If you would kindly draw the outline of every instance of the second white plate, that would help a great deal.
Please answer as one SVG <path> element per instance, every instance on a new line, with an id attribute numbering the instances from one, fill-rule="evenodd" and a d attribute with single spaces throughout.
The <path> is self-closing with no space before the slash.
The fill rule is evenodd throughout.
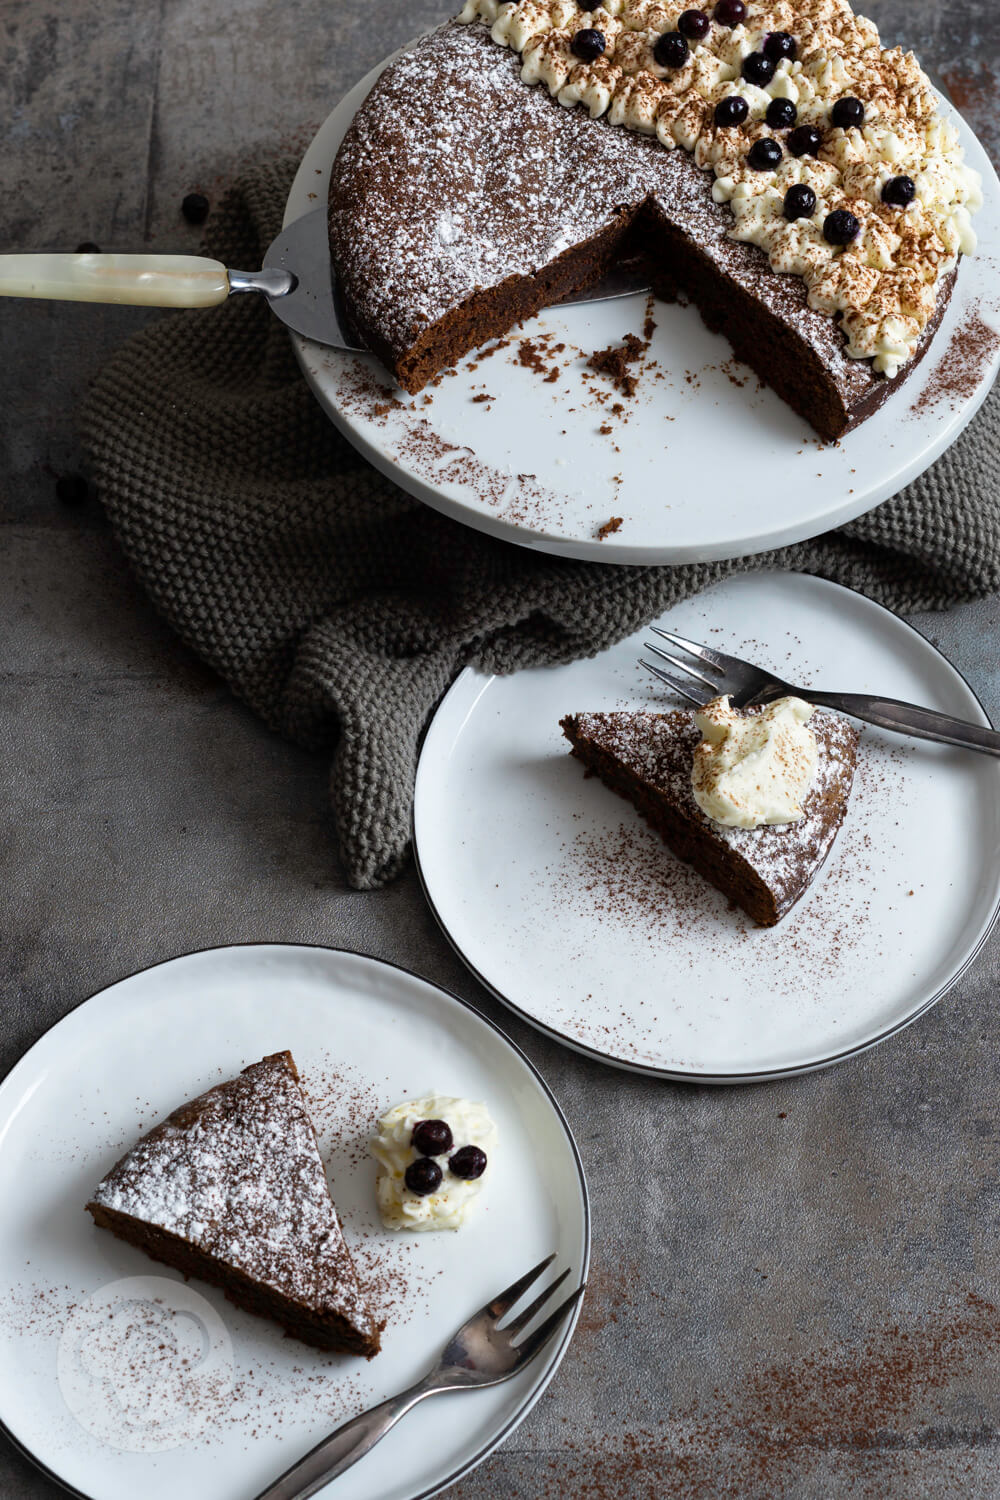
<path id="1" fill-rule="evenodd" d="M 868 511 L 923 472 L 958 436 L 985 398 L 1000 363 L 1000 339 L 990 353 L 988 331 L 977 342 L 985 352 L 970 363 L 968 333 L 986 322 L 1000 331 L 1000 303 L 992 256 L 1000 241 L 1000 183 L 982 146 L 956 111 L 942 102 L 942 110 L 956 123 L 968 162 L 984 176 L 985 206 L 975 221 L 981 252 L 962 262 L 956 288 L 930 355 L 880 412 L 834 447 L 824 447 L 801 419 L 733 358 L 726 338 L 709 333 L 694 307 L 655 302 L 656 327 L 637 394 L 619 415 L 611 410 L 619 399 L 608 382 L 585 369 L 589 354 L 643 331 L 645 297 L 550 310 L 516 330 L 507 346 L 485 360 L 474 351 L 447 379 L 413 398 L 400 391 L 375 357 L 343 355 L 293 336 L 304 375 L 323 408 L 366 459 L 414 496 L 463 523 L 513 542 L 571 557 L 626 564 L 686 563 L 747 555 L 817 535 Z M 318 208 L 326 199 L 331 165 L 349 124 L 382 68 L 358 83 L 326 120 L 305 154 L 288 199 L 285 223 Z M 962 392 L 942 390 L 941 366 L 957 360 L 962 367 Z M 600 541 L 597 530 L 615 516 L 621 528 Z"/>
<path id="2" fill-rule="evenodd" d="M 638 663 L 645 631 L 593 659 L 494 679 L 465 670 L 442 702 L 424 742 L 416 785 L 415 842 L 424 889 L 449 939 L 480 979 L 528 1021 L 583 1052 L 634 1070 L 704 1082 L 750 1081 L 821 1067 L 877 1043 L 911 1021 L 940 997 L 976 954 L 1000 904 L 1000 761 L 864 728 L 848 817 L 825 867 L 797 907 L 776 929 L 760 930 L 669 852 L 638 814 L 571 759 L 558 719 L 574 711 L 677 706 Z M 969 685 L 921 635 L 873 602 L 834 584 L 800 574 L 766 573 L 735 576 L 663 616 L 670 629 L 770 667 L 791 682 L 898 697 L 983 723 L 988 721 Z"/>

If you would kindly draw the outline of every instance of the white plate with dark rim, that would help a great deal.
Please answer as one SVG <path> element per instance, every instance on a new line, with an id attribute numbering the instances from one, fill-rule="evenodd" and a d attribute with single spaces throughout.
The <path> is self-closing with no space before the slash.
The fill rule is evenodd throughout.
<path id="1" fill-rule="evenodd" d="M 757 1081 L 826 1066 L 883 1041 L 929 1008 L 968 966 L 991 930 L 1000 902 L 1000 761 L 864 728 L 848 815 L 826 865 L 803 898 L 776 929 L 760 929 L 669 852 L 636 811 L 571 760 L 558 720 L 568 712 L 679 706 L 638 663 L 645 631 L 593 659 L 499 678 L 464 670 L 443 700 L 425 737 L 416 781 L 415 848 L 425 893 L 451 943 L 483 984 L 532 1025 L 594 1058 L 657 1076 L 707 1083 Z M 769 667 L 794 684 L 892 695 L 981 723 L 989 722 L 970 686 L 925 638 L 876 603 L 835 584 L 802 574 L 764 573 L 735 576 L 667 612 L 661 624 Z"/>
<path id="2" fill-rule="evenodd" d="M 375 357 L 343 355 L 293 335 L 302 372 L 323 409 L 366 459 L 417 498 L 465 524 L 515 543 L 566 556 L 622 564 L 686 563 L 747 555 L 817 535 L 871 510 L 921 473 L 957 438 L 985 398 L 1000 365 L 1000 342 L 978 362 L 960 350 L 967 391 L 932 399 L 951 341 L 979 320 L 1000 331 L 1000 290 L 995 263 L 1000 244 L 1000 182 L 982 146 L 956 111 L 942 100 L 941 108 L 957 125 L 967 160 L 984 178 L 985 205 L 975 219 L 981 249 L 961 264 L 956 288 L 932 349 L 914 374 L 874 417 L 834 446 L 823 446 L 808 426 L 732 357 L 728 341 L 707 331 L 694 307 L 657 302 L 649 370 L 623 420 L 609 414 L 612 403 L 590 393 L 606 383 L 585 370 L 588 355 L 643 329 L 646 297 L 546 311 L 517 330 L 513 344 L 484 361 L 472 352 L 441 385 L 413 398 L 401 392 Z M 353 88 L 326 120 L 307 150 L 289 193 L 286 224 L 325 203 L 331 166 L 344 133 L 389 58 Z M 553 385 L 518 361 L 518 343 L 525 337 L 540 345 L 545 368 L 561 367 Z M 597 531 L 611 517 L 622 517 L 621 529 L 599 541 Z M 568 352 L 545 355 L 561 342 Z M 729 460 L 719 467 L 720 442 Z"/>
<path id="3" fill-rule="evenodd" d="M 0 1423 L 19 1448 L 64 1486 L 93 1500 L 247 1500 L 342 1419 L 411 1384 L 465 1317 L 553 1249 L 577 1280 L 587 1276 L 590 1210 L 582 1166 L 568 1126 L 544 1082 L 518 1048 L 467 1003 L 403 969 L 339 950 L 295 945 L 255 945 L 209 950 L 168 961 L 113 985 L 83 1003 L 43 1036 L 0 1085 L 0 1192 L 9 1209 L 0 1223 L 0 1254 L 7 1290 L 0 1316 Z M 375 1361 L 326 1354 L 283 1337 L 281 1329 L 232 1307 L 216 1289 L 183 1278 L 94 1227 L 83 1207 L 93 1186 L 126 1146 L 177 1105 L 264 1055 L 289 1047 L 305 1080 L 347 1238 L 359 1262 L 380 1284 L 375 1303 L 390 1319 Z M 374 1110 L 429 1089 L 486 1100 L 498 1125 L 500 1145 L 475 1216 L 456 1234 L 390 1235 L 376 1223 L 373 1164 L 363 1154 Z M 516 1379 L 494 1389 L 427 1403 L 325 1493 L 361 1500 L 416 1500 L 438 1492 L 480 1462 L 525 1417 L 559 1366 L 575 1327 L 576 1313 L 548 1350 Z"/>

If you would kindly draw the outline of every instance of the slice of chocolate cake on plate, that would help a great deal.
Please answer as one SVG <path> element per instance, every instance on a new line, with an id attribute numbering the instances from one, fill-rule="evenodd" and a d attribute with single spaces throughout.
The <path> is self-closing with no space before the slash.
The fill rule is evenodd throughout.
<path id="1" fill-rule="evenodd" d="M 279 1322 L 291 1336 L 321 1348 L 373 1356 L 380 1348 L 380 1330 L 361 1288 L 330 1195 L 316 1137 L 291 1052 L 270 1055 L 174 1111 L 125 1154 L 99 1184 L 87 1206 L 95 1223 L 185 1274 L 216 1284 L 237 1306 Z"/>
<path id="2" fill-rule="evenodd" d="M 799 700 L 786 698 L 766 709 L 737 714 L 720 698 L 699 711 L 582 713 L 564 718 L 560 723 L 576 757 L 614 791 L 631 801 L 673 852 L 762 926 L 775 926 L 799 900 L 826 860 L 846 813 L 855 769 L 858 730 L 837 715 L 811 711 Z M 797 711 L 780 707 L 799 704 Z"/>

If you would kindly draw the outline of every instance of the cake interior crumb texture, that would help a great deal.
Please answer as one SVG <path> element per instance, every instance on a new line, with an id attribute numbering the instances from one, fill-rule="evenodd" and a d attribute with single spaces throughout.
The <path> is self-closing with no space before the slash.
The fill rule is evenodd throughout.
<path id="1" fill-rule="evenodd" d="M 293 1057 L 286 1051 L 271 1055 L 175 1110 L 123 1156 L 100 1183 L 87 1206 L 96 1224 L 185 1274 L 216 1284 L 236 1305 L 280 1323 L 290 1335 L 321 1348 L 373 1356 L 380 1347 L 380 1331 L 361 1288 L 330 1195 L 323 1164 Z"/>
<path id="2" fill-rule="evenodd" d="M 673 851 L 761 926 L 775 926 L 800 899 L 826 860 L 845 816 L 855 771 L 858 731 L 843 718 L 817 711 L 810 721 L 819 751 L 816 773 L 803 804 L 803 817 L 792 823 L 748 829 L 724 827 L 706 816 L 695 801 L 691 780 L 694 751 L 701 738 L 693 713 L 682 710 L 660 714 L 648 712 L 586 713 L 567 716 L 560 723 L 576 757 L 614 791 L 631 802 Z"/>

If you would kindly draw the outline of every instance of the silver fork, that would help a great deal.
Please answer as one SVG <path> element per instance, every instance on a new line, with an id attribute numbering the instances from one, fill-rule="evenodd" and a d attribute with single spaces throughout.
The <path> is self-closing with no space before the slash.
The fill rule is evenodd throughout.
<path id="1" fill-rule="evenodd" d="M 512 1377 L 537 1356 L 584 1293 L 585 1282 L 517 1345 L 513 1339 L 525 1330 L 570 1273 L 564 1270 L 533 1302 L 502 1328 L 498 1325 L 555 1259 L 554 1252 L 482 1307 L 452 1336 L 435 1367 L 411 1388 L 343 1424 L 257 1496 L 255 1500 L 305 1500 L 357 1462 L 417 1403 L 436 1394 L 495 1385 Z"/>
<path id="2" fill-rule="evenodd" d="M 640 663 L 685 699 L 701 706 L 715 696 L 730 694 L 735 708 L 764 703 L 792 694 L 816 705 L 840 712 L 895 732 L 1000 756 L 1000 732 L 892 698 L 846 693 L 832 693 L 794 686 L 753 664 L 651 625 L 652 632 L 699 661 L 700 668 L 647 641 L 644 648 L 703 686 L 701 690 L 644 659 Z"/>

